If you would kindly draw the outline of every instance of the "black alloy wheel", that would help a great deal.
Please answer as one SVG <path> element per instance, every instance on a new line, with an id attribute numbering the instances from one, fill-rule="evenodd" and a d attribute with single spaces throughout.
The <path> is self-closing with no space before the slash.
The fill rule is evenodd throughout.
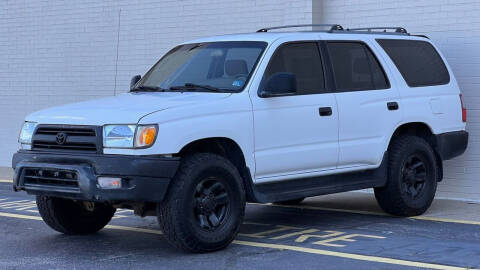
<path id="1" fill-rule="evenodd" d="M 420 196 L 424 192 L 425 183 L 427 179 L 427 171 L 425 163 L 419 155 L 414 154 L 408 157 L 403 165 L 402 172 L 402 186 L 405 193 L 412 198 L 415 199 Z"/>
<path id="2" fill-rule="evenodd" d="M 200 181 L 196 187 L 194 197 L 194 214 L 198 225 L 203 229 L 211 231 L 219 227 L 230 213 L 229 209 L 230 201 L 229 196 L 225 187 L 216 177 L 211 177 Z"/>

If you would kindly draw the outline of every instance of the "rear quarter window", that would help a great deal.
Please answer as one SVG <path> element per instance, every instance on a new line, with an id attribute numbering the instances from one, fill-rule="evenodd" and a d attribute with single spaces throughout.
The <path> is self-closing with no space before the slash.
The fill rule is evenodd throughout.
<path id="1" fill-rule="evenodd" d="M 416 87 L 440 85 L 448 84 L 450 81 L 450 76 L 445 64 L 436 49 L 428 42 L 417 40 L 378 39 L 377 41 L 394 63 L 408 85 L 410 87 Z"/>

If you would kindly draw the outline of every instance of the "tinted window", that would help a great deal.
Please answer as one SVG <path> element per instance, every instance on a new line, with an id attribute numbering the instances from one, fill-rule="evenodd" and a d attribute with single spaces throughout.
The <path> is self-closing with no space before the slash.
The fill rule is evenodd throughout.
<path id="1" fill-rule="evenodd" d="M 328 42 L 327 45 L 332 65 L 337 91 L 352 91 L 367 90 L 384 89 L 389 88 L 389 84 L 384 72 L 378 61 L 367 46 L 364 44 L 356 42 Z"/>
<path id="2" fill-rule="evenodd" d="M 246 62 L 247 66 L 247 68 L 250 72 L 252 70 L 257 60 L 259 55 L 263 49 L 264 48 L 233 48 L 227 51 L 225 62 L 226 61 L 228 61 L 238 59 L 242 59 Z"/>
<path id="3" fill-rule="evenodd" d="M 283 45 L 277 49 L 271 59 L 266 71 L 265 72 L 263 82 L 264 82 L 274 74 L 286 72 L 291 73 L 296 77 L 296 88 L 297 94 L 312 94 L 321 93 L 325 91 L 323 68 L 317 44 L 313 42 L 308 43 L 292 43 Z"/>
<path id="4" fill-rule="evenodd" d="M 407 84 L 411 87 L 438 85 L 449 83 L 450 79 L 448 71 L 443 61 L 438 53 L 430 43 L 422 41 L 410 40 L 401 40 L 386 39 L 382 40 L 377 40 L 395 64 L 405 80 Z"/>

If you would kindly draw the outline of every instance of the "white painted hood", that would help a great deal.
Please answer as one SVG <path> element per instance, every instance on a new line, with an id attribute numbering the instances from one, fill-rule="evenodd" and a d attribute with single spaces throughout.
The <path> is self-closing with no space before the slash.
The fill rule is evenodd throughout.
<path id="1" fill-rule="evenodd" d="M 174 107 L 185 106 L 189 104 L 210 102 L 227 97 L 232 94 L 226 93 L 192 92 L 138 92 L 134 93 L 127 93 L 112 97 L 104 98 L 54 107 L 38 111 L 31 114 L 26 117 L 27 121 L 37 122 L 41 124 L 60 124 L 83 125 L 125 124 L 135 124 L 144 116 L 153 112 L 159 111 Z"/>

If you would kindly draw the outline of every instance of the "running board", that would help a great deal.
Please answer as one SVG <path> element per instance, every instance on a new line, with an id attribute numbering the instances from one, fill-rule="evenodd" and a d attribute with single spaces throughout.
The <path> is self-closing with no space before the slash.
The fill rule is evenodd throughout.
<path id="1" fill-rule="evenodd" d="M 328 175 L 316 177 L 295 179 L 270 183 L 260 184 L 254 184 L 250 180 L 250 185 L 247 189 L 247 199 L 250 201 L 264 203 L 291 200 L 301 198 L 349 191 L 375 187 L 381 187 L 385 185 L 387 180 L 387 172 L 388 154 L 385 152 L 381 165 L 375 169 L 347 173 Z"/>

